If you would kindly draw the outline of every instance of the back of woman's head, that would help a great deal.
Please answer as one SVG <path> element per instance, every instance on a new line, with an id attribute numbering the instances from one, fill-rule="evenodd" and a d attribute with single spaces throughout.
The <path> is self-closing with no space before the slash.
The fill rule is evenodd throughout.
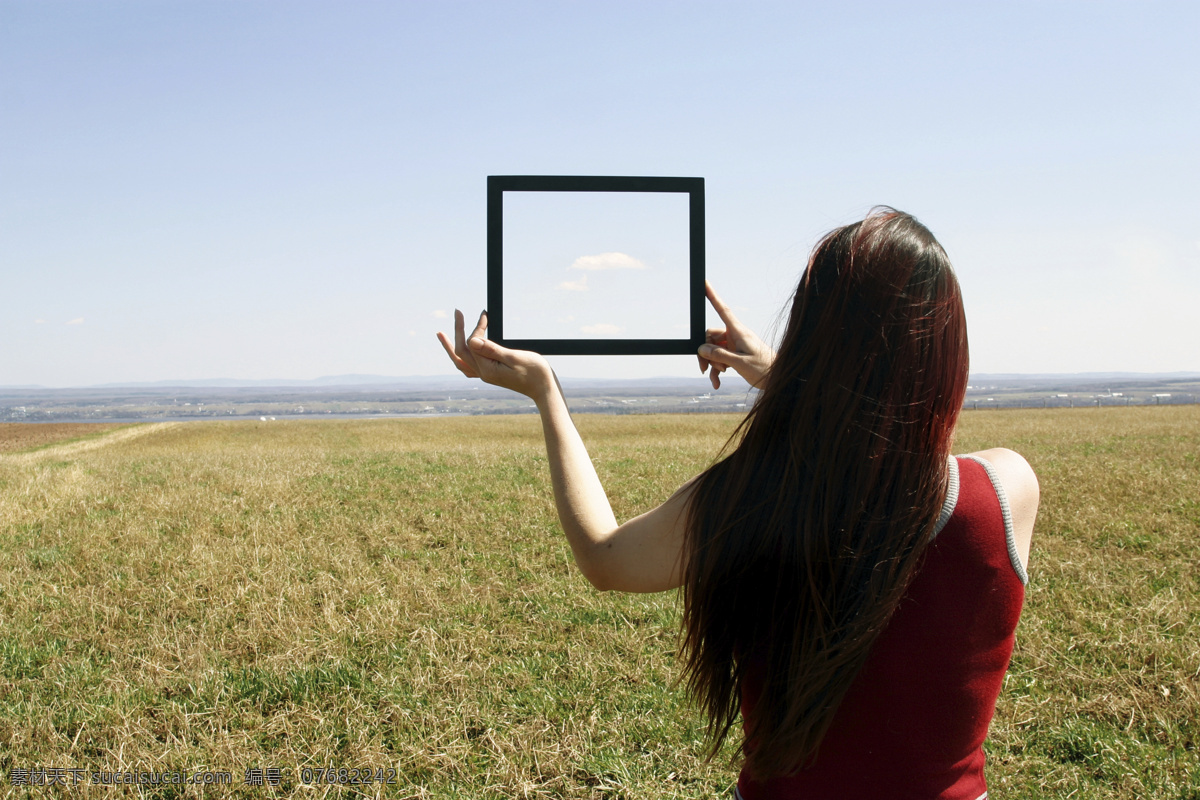
<path id="1" fill-rule="evenodd" d="M 803 388 L 816 389 L 827 400 L 840 396 L 872 401 L 863 410 L 884 426 L 909 421 L 930 425 L 914 440 L 935 443 L 938 429 L 948 434 L 960 408 L 967 377 L 967 340 L 960 290 L 947 256 L 932 234 L 913 217 L 890 209 L 876 209 L 866 220 L 832 231 L 817 246 L 795 294 L 790 318 L 772 375 L 774 392 L 765 393 L 763 399 L 775 401 L 805 397 Z M 810 377 L 831 385 L 803 387 Z"/>
<path id="2" fill-rule="evenodd" d="M 752 773 L 765 778 L 793 771 L 812 758 L 839 704 L 906 589 L 943 503 L 953 427 L 966 390 L 968 354 L 960 291 L 945 252 L 926 228 L 909 215 L 879 208 L 862 221 L 830 232 L 817 246 L 796 291 L 787 328 L 762 393 L 741 428 L 737 448 L 700 478 L 689 513 L 684 589 L 684 633 L 688 684 L 708 713 L 716 745 L 724 738 L 738 713 L 740 684 L 751 670 L 762 690 L 748 725 L 747 765 Z"/>

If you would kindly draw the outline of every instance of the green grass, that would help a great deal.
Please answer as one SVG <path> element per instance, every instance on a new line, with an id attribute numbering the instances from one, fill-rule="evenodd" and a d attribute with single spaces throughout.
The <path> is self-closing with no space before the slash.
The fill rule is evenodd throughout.
<path id="1" fill-rule="evenodd" d="M 103 447 L 0 458 L 0 769 L 37 768 L 230 770 L 233 788 L 159 787 L 143 792 L 151 797 L 260 795 L 264 790 L 240 785 L 247 767 L 283 767 L 279 796 L 318 794 L 298 784 L 303 767 L 395 769 L 399 785 L 358 787 L 365 796 L 452 798 L 700 798 L 727 795 L 736 777 L 732 747 L 710 764 L 702 760 L 702 720 L 676 687 L 677 595 L 599 595 L 577 574 L 553 508 L 538 421 L 525 417 L 199 424 L 147 429 Z M 960 425 L 959 452 L 1004 445 L 1025 453 L 1041 477 L 1043 497 L 1018 645 L 988 743 L 989 779 L 995 797 L 1200 799 L 1200 602 L 1200 408 L 968 412 Z M 578 422 L 620 519 L 645 511 L 709 462 L 737 421 L 731 416 L 579 417 Z M 94 786 L 96 797 L 125 790 Z"/>

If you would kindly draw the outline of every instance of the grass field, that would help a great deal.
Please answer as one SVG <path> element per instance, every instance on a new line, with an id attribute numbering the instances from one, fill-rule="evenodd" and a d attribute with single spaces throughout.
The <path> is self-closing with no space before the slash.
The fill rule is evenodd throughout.
<path id="1" fill-rule="evenodd" d="M 552 505 L 539 426 L 535 416 L 364 421 L 194 423 L 126 428 L 77 442 L 0 456 L 0 794 L 20 796 L 27 790 L 10 782 L 14 769 L 232 771 L 231 787 L 72 787 L 72 796 L 336 796 L 335 788 L 304 784 L 304 768 L 394 770 L 396 785 L 360 784 L 345 796 L 460 798 L 558 797 L 579 798 L 727 797 L 736 775 L 731 752 L 707 765 L 701 758 L 702 721 L 676 687 L 677 596 L 599 595 L 574 569 Z M 958 451 L 1005 445 L 1026 454 L 1042 480 L 1042 502 L 1017 648 L 987 747 L 992 798 L 1200 798 L 1200 407 L 967 412 L 960 426 Z M 577 421 L 621 519 L 646 510 L 708 464 L 737 421 L 732 416 L 582 416 Z M 248 768 L 280 768 L 281 785 L 265 788 L 242 785 Z"/>

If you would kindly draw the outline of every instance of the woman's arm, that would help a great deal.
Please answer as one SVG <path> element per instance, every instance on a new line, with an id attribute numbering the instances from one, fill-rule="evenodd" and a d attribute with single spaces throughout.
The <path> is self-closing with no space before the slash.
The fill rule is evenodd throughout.
<path id="1" fill-rule="evenodd" d="M 663 591 L 680 585 L 679 565 L 687 502 L 690 497 L 690 484 L 679 490 L 661 506 L 619 526 L 585 447 L 570 417 L 566 402 L 556 381 L 552 389 L 534 399 L 541 417 L 557 510 L 577 564 L 587 579 L 598 589 L 643 592 Z M 501 349 L 487 342 L 476 353 L 493 352 Z"/>
<path id="2" fill-rule="evenodd" d="M 487 320 L 485 312 L 471 335 L 466 338 L 463 316 L 457 310 L 454 346 L 443 333 L 437 335 L 458 369 L 466 375 L 522 393 L 534 401 L 541 417 L 557 511 L 577 564 L 587 579 L 598 589 L 640 592 L 661 591 L 679 586 L 686 510 L 691 490 L 688 483 L 658 508 L 618 526 L 599 478 L 570 416 L 561 388 L 547 361 L 535 352 L 509 350 L 485 339 Z"/>

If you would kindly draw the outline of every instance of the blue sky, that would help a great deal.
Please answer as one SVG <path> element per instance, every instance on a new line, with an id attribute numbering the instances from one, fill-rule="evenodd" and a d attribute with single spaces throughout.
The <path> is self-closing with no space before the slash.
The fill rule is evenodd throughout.
<path id="1" fill-rule="evenodd" d="M 706 178 L 708 275 L 728 302 L 761 333 L 775 324 L 811 248 L 822 233 L 885 203 L 919 216 L 946 246 L 966 292 L 974 372 L 1199 371 L 1200 187 L 1200 4 L 1147 2 L 932 3 L 477 2 L 73 2 L 0 0 L 0 385 L 68 386 L 117 381 L 212 378 L 303 378 L 350 373 L 413 375 L 451 372 L 434 334 L 457 306 L 475 315 L 485 300 L 486 176 L 490 174 L 695 175 Z M 564 376 L 700 375 L 687 357 L 554 358 Z"/>

